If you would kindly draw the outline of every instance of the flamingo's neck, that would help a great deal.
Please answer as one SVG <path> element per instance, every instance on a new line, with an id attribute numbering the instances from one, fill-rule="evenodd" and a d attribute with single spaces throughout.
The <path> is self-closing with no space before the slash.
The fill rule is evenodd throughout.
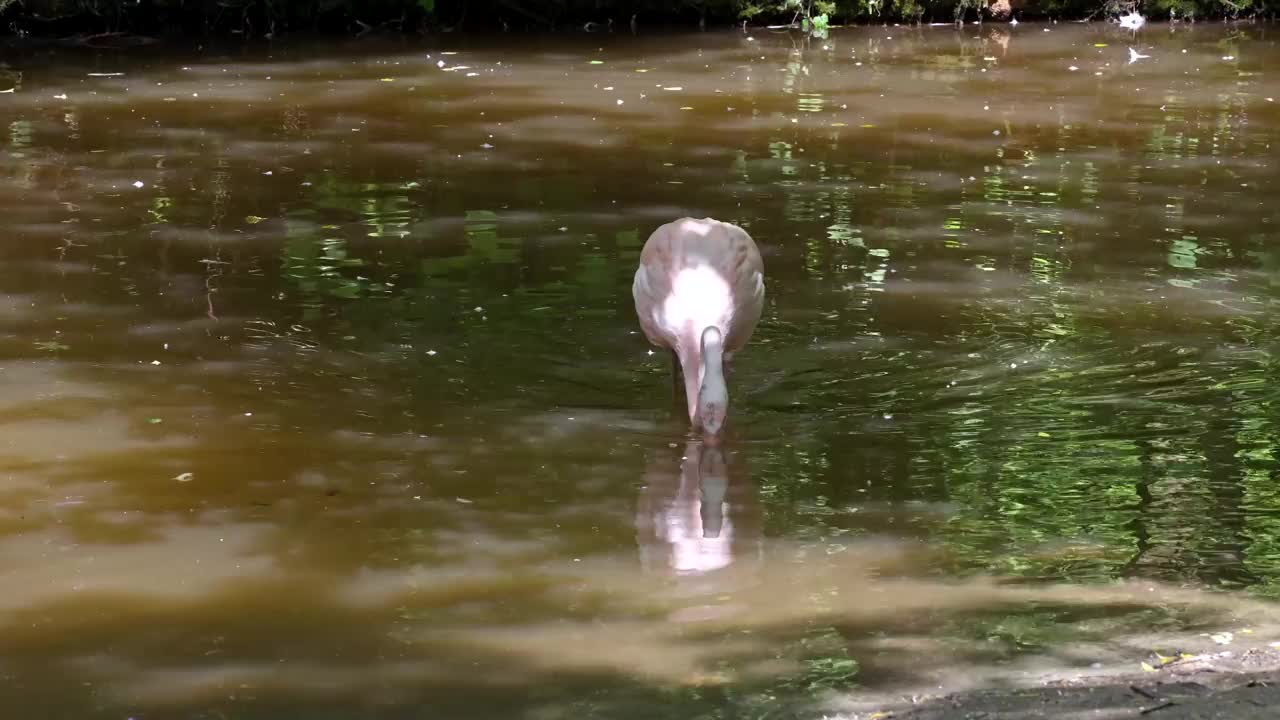
<path id="1" fill-rule="evenodd" d="M 700 348 L 704 367 L 706 372 L 722 377 L 723 338 L 718 327 L 708 326 L 704 330 L 700 339 Z"/>

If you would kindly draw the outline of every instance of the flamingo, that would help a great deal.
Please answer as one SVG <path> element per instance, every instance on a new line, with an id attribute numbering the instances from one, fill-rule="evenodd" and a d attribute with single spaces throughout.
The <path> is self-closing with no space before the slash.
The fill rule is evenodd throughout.
<path id="1" fill-rule="evenodd" d="M 711 438 L 718 437 L 726 420 L 729 400 L 724 368 L 751 337 L 761 315 L 765 295 L 763 263 L 756 243 L 741 227 L 709 218 L 699 219 L 685 217 L 660 226 L 646 240 L 631 289 L 640 326 L 651 344 L 671 350 L 674 381 L 682 374 L 690 423 Z"/>

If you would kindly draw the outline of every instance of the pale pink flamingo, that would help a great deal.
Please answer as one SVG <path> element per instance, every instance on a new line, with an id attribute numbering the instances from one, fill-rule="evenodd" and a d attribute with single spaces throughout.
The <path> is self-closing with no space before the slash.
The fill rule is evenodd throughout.
<path id="1" fill-rule="evenodd" d="M 683 218 L 656 228 L 644 245 L 632 289 L 637 315 L 643 332 L 652 344 L 671 350 L 674 374 L 683 374 L 689 421 L 713 438 L 719 434 L 726 420 L 729 399 L 724 370 L 736 352 L 743 348 L 752 335 L 762 311 L 765 294 L 762 258 L 754 241 L 741 227 L 712 219 Z"/>

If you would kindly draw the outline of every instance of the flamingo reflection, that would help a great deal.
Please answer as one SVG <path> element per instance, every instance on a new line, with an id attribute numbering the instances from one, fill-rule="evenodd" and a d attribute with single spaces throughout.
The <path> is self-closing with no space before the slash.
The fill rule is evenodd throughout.
<path id="1" fill-rule="evenodd" d="M 748 557 L 758 561 L 761 548 L 756 509 L 757 500 L 754 488 L 742 472 L 729 472 L 737 467 L 728 462 L 725 448 L 691 440 L 686 444 L 676 472 L 669 454 L 663 452 L 664 463 L 651 465 L 645 476 L 646 483 L 640 495 L 637 520 L 638 540 L 641 564 L 646 572 L 682 576 L 719 574 L 737 561 Z"/>

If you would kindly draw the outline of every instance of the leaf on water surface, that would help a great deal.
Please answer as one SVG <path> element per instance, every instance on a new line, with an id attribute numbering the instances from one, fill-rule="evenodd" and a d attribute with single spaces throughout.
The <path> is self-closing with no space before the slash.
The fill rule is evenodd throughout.
<path id="1" fill-rule="evenodd" d="M 245 217 L 245 221 L 249 224 L 256 224 L 261 222 L 265 220 L 266 218 L 254 215 L 250 215 Z"/>
<path id="2" fill-rule="evenodd" d="M 1048 433 L 1042 431 L 1037 433 L 1037 436 L 1043 438 L 1049 438 L 1052 436 Z"/>
<path id="3" fill-rule="evenodd" d="M 604 61 L 600 60 L 591 60 L 590 59 L 589 64 L 594 65 L 600 65 L 604 64 Z"/>
<path id="4" fill-rule="evenodd" d="M 56 341 L 37 341 L 33 344 L 37 349 L 48 352 L 55 352 L 70 349 L 70 346 L 64 344 Z"/>
<path id="5" fill-rule="evenodd" d="M 394 78 L 386 77 L 380 78 L 381 83 L 382 82 L 394 82 Z"/>
<path id="6" fill-rule="evenodd" d="M 195 478 L 192 472 L 184 472 L 174 477 L 174 480 L 185 483 L 185 482 L 189 482 Z"/>
<path id="7" fill-rule="evenodd" d="M 152 418 L 147 418 L 146 422 L 149 424 L 158 424 L 163 422 L 162 418 L 156 417 L 150 417 Z"/>

